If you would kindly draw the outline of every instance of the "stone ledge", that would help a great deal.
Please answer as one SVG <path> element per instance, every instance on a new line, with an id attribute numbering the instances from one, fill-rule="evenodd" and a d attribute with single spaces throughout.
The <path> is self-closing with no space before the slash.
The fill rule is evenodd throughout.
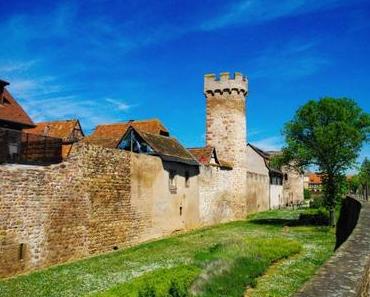
<path id="1" fill-rule="evenodd" d="M 370 202 L 361 202 L 362 206 L 357 224 L 351 235 L 337 250 L 335 254 L 302 289 L 294 297 L 315 297 L 319 296 L 326 297 L 369 297 L 370 275 L 370 234 L 369 230 L 370 224 Z M 355 199 L 348 197 L 345 199 Z"/>

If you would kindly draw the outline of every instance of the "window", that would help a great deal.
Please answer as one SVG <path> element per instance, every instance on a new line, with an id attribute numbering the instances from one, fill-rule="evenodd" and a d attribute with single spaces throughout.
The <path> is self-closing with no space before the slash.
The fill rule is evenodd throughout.
<path id="1" fill-rule="evenodd" d="M 174 170 L 170 170 L 169 173 L 169 189 L 171 193 L 175 194 L 177 192 L 176 175 L 176 171 Z"/>
<path id="2" fill-rule="evenodd" d="M 24 251 L 25 247 L 24 243 L 21 243 L 19 246 L 19 260 L 21 260 L 21 262 L 24 258 Z"/>
<path id="3" fill-rule="evenodd" d="M 190 187 L 190 175 L 188 171 L 185 171 L 185 187 L 188 187 L 186 188 Z"/>
<path id="4" fill-rule="evenodd" d="M 284 178 L 286 182 L 288 179 L 288 175 L 286 174 L 284 174 Z"/>
<path id="5" fill-rule="evenodd" d="M 5 97 L 5 96 L 0 94 L 0 105 L 10 104 L 10 103 Z"/>
<path id="6" fill-rule="evenodd" d="M 180 216 L 182 216 L 182 205 L 179 209 Z"/>

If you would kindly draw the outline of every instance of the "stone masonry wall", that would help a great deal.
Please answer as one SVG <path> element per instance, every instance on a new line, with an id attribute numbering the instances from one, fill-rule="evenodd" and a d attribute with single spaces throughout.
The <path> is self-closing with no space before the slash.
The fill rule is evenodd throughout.
<path id="1" fill-rule="evenodd" d="M 199 203 L 200 221 L 202 225 L 210 225 L 230 220 L 230 218 L 236 217 L 235 208 L 236 210 L 235 201 L 235 197 L 232 191 L 232 179 L 230 178 L 234 173 L 230 170 L 224 170 L 218 167 L 212 166 L 201 166 L 199 178 Z"/>
<path id="2" fill-rule="evenodd" d="M 147 160 L 124 151 L 105 149 L 93 146 L 82 145 L 75 149 L 69 160 L 60 164 L 45 167 L 10 165 L 0 166 L 0 277 L 7 276 L 108 251 L 121 247 L 128 246 L 169 233 L 175 229 L 155 228 L 153 205 L 157 196 L 155 186 L 146 180 L 139 180 L 134 175 L 136 169 Z M 199 206 L 188 200 L 184 210 L 188 209 L 188 213 L 196 213 L 193 208 Z M 144 156 L 153 164 L 162 167 L 160 158 Z M 193 217 L 190 215 L 185 225 L 195 226 Z M 149 192 L 145 195 L 140 195 L 145 182 Z M 192 191 L 198 185 L 193 183 Z M 163 201 L 171 199 L 162 196 Z M 179 216 L 177 207 L 175 216 Z M 159 167 L 160 172 L 166 172 Z M 131 189 L 135 186 L 135 192 Z"/>
<path id="3" fill-rule="evenodd" d="M 218 81 L 214 75 L 205 75 L 204 90 L 206 98 L 206 141 L 207 145 L 215 147 L 219 158 L 225 160 L 232 162 L 234 167 L 246 167 L 246 157 L 245 153 L 246 141 L 246 104 L 245 97 L 247 90 L 247 83 L 244 77 L 239 74 L 235 74 L 235 79 L 230 79 L 229 73 L 222 73 Z"/>
<path id="4" fill-rule="evenodd" d="M 216 148 L 218 158 L 232 163 L 234 169 L 227 173 L 227 179 L 225 186 L 217 187 L 222 194 L 217 194 L 218 197 L 225 197 L 227 204 L 225 211 L 231 214 L 230 219 L 243 218 L 247 212 L 246 189 L 246 166 L 247 161 L 246 150 L 246 102 L 245 97 L 247 93 L 247 80 L 240 73 L 236 73 L 232 79 L 229 73 L 225 72 L 221 74 L 218 80 L 214 74 L 206 75 L 204 81 L 204 93 L 206 97 L 206 144 Z M 223 190 L 226 186 L 228 195 L 227 200 Z M 218 178 L 223 180 L 223 174 L 217 174 Z M 219 179 L 216 183 L 222 183 Z M 207 185 L 204 190 L 207 191 Z"/>
<path id="5" fill-rule="evenodd" d="M 304 190 L 303 192 L 304 184 L 304 175 L 291 168 L 284 167 L 283 166 L 282 171 L 284 173 L 283 190 L 283 194 L 284 198 L 282 207 L 292 203 L 302 202 L 304 199 Z"/>

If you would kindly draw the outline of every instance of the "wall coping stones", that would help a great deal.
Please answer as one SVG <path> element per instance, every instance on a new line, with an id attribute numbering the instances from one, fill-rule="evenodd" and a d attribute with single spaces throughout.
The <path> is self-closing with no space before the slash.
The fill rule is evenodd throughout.
<path id="1" fill-rule="evenodd" d="M 356 226 L 349 238 L 339 247 L 334 255 L 323 265 L 312 279 L 306 283 L 304 287 L 294 297 L 315 297 L 319 296 L 324 297 L 366 297 L 370 296 L 370 222 L 370 202 L 359 201 L 362 205 L 358 221 Z"/>

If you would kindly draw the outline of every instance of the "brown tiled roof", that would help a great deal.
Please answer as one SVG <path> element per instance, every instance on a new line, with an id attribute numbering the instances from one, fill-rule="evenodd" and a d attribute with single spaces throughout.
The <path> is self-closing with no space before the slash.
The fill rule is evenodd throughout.
<path id="1" fill-rule="evenodd" d="M 213 153 L 215 154 L 216 158 L 216 163 L 221 167 L 229 169 L 232 169 L 233 167 L 231 163 L 227 161 L 218 159 L 216 151 L 214 147 L 210 146 L 206 146 L 204 147 L 194 148 L 190 148 L 188 149 L 191 153 L 198 161 L 200 163 L 204 165 L 210 165 L 211 158 Z"/>
<path id="2" fill-rule="evenodd" d="M 97 126 L 93 134 L 85 138 L 83 142 L 104 146 L 105 147 L 116 148 L 129 127 L 131 126 L 140 131 L 155 134 L 168 134 L 168 130 L 164 126 L 158 119 L 149 119 L 151 120 L 136 121 L 120 123 L 100 125 Z"/>
<path id="3" fill-rule="evenodd" d="M 164 160 L 183 163 L 191 165 L 199 165 L 198 161 L 197 161 L 193 155 L 174 138 L 157 134 L 147 133 L 136 129 L 132 127 L 131 129 L 135 130 L 143 139 L 154 151 L 157 154 Z"/>
<path id="4" fill-rule="evenodd" d="M 73 132 L 77 125 L 80 125 L 78 120 L 74 119 L 72 120 L 57 121 L 43 122 L 37 123 L 36 127 L 31 129 L 27 129 L 26 131 L 27 133 L 40 135 L 53 137 L 60 138 L 65 142 L 67 142 L 70 138 Z"/>
<path id="5" fill-rule="evenodd" d="M 16 101 L 8 91 L 4 88 L 3 94 L 4 102 L 3 104 L 0 104 L 0 120 L 4 120 L 5 121 L 24 125 L 28 127 L 32 127 L 35 125 L 34 124 L 31 119 L 23 109 Z"/>

